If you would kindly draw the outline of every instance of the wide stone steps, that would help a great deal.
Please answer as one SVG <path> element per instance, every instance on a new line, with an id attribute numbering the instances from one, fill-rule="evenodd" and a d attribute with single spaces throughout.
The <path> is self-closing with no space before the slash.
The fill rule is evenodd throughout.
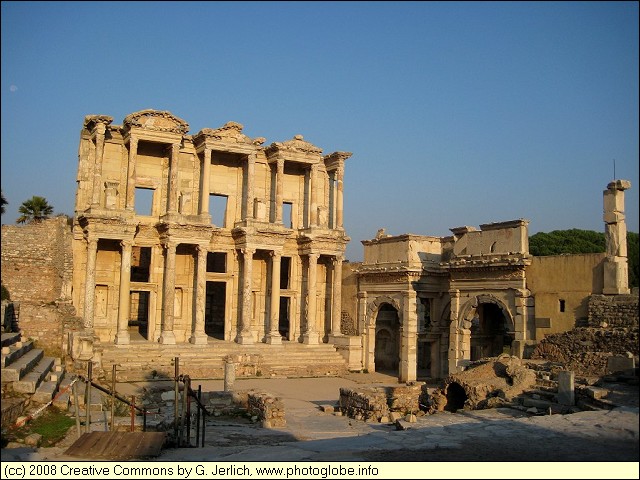
<path id="1" fill-rule="evenodd" d="M 3 347 L 12 345 L 19 341 L 20 341 L 21 336 L 20 332 L 2 332 L 1 337 L 0 346 Z"/>
<path id="2" fill-rule="evenodd" d="M 73 388 L 75 387 L 68 388 L 72 382 L 72 378 L 66 374 L 62 376 L 62 379 L 58 386 L 58 391 L 60 394 L 53 398 L 53 405 L 62 410 L 66 411 L 69 407 L 73 393 Z"/>
<path id="3" fill-rule="evenodd" d="M 13 361 L 7 366 L 2 368 L 0 372 L 2 379 L 2 383 L 13 382 L 19 381 L 22 377 L 33 369 L 41 360 L 44 356 L 43 350 L 39 349 L 32 349 Z"/>
<path id="4" fill-rule="evenodd" d="M 11 333 L 2 333 L 2 357 L 0 361 L 3 390 L 8 390 L 18 394 L 23 394 L 18 415 L 30 415 L 43 404 L 48 404 L 56 395 L 64 377 L 64 371 L 60 359 L 45 356 L 42 349 L 35 348 L 33 342 L 25 340 L 18 331 Z"/>
<path id="5" fill-rule="evenodd" d="M 19 380 L 13 382 L 13 391 L 20 393 L 25 393 L 34 394 L 42 382 L 54 366 L 55 360 L 53 357 L 42 357 L 42 359 L 25 375 Z"/>
<path id="6" fill-rule="evenodd" d="M 1 357 L 0 362 L 1 367 L 4 368 L 23 355 L 29 351 L 32 350 L 34 345 L 32 341 L 23 342 L 21 341 L 16 341 L 14 344 L 2 347 L 2 353 Z"/>
<path id="7" fill-rule="evenodd" d="M 185 373 L 194 378 L 223 378 L 225 359 L 231 355 L 238 367 L 236 371 L 237 376 L 334 376 L 346 372 L 346 361 L 333 345 L 326 344 L 312 345 L 284 342 L 280 345 L 257 344 L 245 345 L 228 342 L 211 342 L 207 345 L 165 345 L 146 343 L 125 346 L 103 345 L 101 359 L 103 377 L 109 378 L 113 364 L 117 365 L 118 379 L 150 379 L 152 372 L 165 377 L 172 377 L 174 370 L 174 358 L 179 358 L 180 373 Z"/>
<path id="8" fill-rule="evenodd" d="M 62 380 L 64 377 L 64 367 L 60 365 L 57 359 L 54 364 L 53 371 L 49 372 L 44 381 L 38 386 L 33 395 L 32 399 L 34 402 L 43 404 L 50 402 L 58 391 Z"/>

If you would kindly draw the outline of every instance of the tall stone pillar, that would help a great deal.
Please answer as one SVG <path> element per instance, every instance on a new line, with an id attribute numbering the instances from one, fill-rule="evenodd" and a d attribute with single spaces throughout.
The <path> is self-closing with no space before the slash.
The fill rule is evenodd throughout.
<path id="1" fill-rule="evenodd" d="M 310 226 L 317 226 L 318 224 L 318 171 L 317 173 L 318 168 L 317 164 L 312 164 L 310 171 Z"/>
<path id="2" fill-rule="evenodd" d="M 138 143 L 138 139 L 130 135 L 129 143 L 127 179 L 126 202 L 126 210 L 134 211 L 135 201 L 136 167 L 136 160 Z"/>
<path id="3" fill-rule="evenodd" d="M 192 329 L 192 334 L 189 340 L 190 344 L 205 345 L 208 341 L 208 337 L 205 331 L 205 318 L 206 296 L 206 269 L 207 255 L 208 251 L 206 246 L 202 245 L 197 245 L 196 288 L 194 293 L 195 297 L 194 306 L 195 304 L 195 310 L 193 314 L 194 318 Z"/>
<path id="4" fill-rule="evenodd" d="M 330 337 L 342 336 L 341 329 L 341 318 L 342 306 L 341 302 L 342 280 L 342 270 L 343 258 L 340 256 L 336 256 L 333 261 L 333 274 L 332 297 L 331 328 Z"/>
<path id="5" fill-rule="evenodd" d="M 317 313 L 316 305 L 317 299 L 317 262 L 320 254 L 312 253 L 308 255 L 308 280 L 306 302 L 306 325 L 305 332 L 303 335 L 303 343 L 313 345 L 319 344 L 319 335 L 316 329 Z"/>
<path id="6" fill-rule="evenodd" d="M 168 200 L 167 213 L 172 214 L 177 214 L 178 182 L 179 158 L 180 143 L 175 143 L 171 145 L 171 155 L 169 171 L 169 185 Z"/>
<path id="7" fill-rule="evenodd" d="M 163 344 L 176 344 L 174 329 L 174 314 L 175 292 L 175 279 L 176 249 L 177 245 L 172 242 L 168 242 L 164 244 L 165 250 L 164 278 L 163 299 L 163 317 L 159 342 Z"/>
<path id="8" fill-rule="evenodd" d="M 449 375 L 458 371 L 458 360 L 460 358 L 460 352 L 459 345 L 461 341 L 461 334 L 458 322 L 458 315 L 460 299 L 460 293 L 458 289 L 449 291 L 451 300 L 450 309 L 450 326 L 449 343 L 448 366 Z"/>
<path id="9" fill-rule="evenodd" d="M 85 329 L 93 329 L 95 296 L 95 278 L 96 268 L 97 248 L 98 240 L 95 238 L 88 238 L 85 286 L 84 320 L 83 325 Z"/>
<path id="10" fill-rule="evenodd" d="M 119 345 L 126 345 L 130 343 L 130 338 L 128 326 L 130 310 L 130 287 L 131 265 L 132 241 L 122 241 L 120 244 L 122 249 L 121 254 L 120 282 L 119 291 L 119 303 L 118 316 L 117 333 L 115 339 L 115 343 Z"/>
<path id="11" fill-rule="evenodd" d="M 632 184 L 627 180 L 616 180 L 609 183 L 603 193 L 604 211 L 603 219 L 605 223 L 606 251 L 607 255 L 604 265 L 604 294 L 629 294 L 628 277 L 627 243 L 626 239 L 627 233 L 624 211 L 624 190 L 629 189 Z"/>
<path id="12" fill-rule="evenodd" d="M 247 185 L 245 202 L 246 208 L 246 218 L 250 219 L 254 219 L 254 198 L 255 170 L 256 154 L 250 154 L 247 158 Z"/>
<path id="13" fill-rule="evenodd" d="M 101 123 L 97 123 L 95 127 L 96 145 L 95 165 L 93 182 L 92 197 L 92 207 L 99 207 L 101 203 L 102 183 L 102 168 L 104 153 L 104 148 L 106 128 L 105 124 Z"/>
<path id="14" fill-rule="evenodd" d="M 242 306 L 240 331 L 237 337 L 237 343 L 242 344 L 254 344 L 253 332 L 251 331 L 252 309 L 252 284 L 253 256 L 256 249 L 248 248 L 242 249 L 243 259 L 243 278 L 242 301 Z"/>
<path id="15" fill-rule="evenodd" d="M 271 277 L 270 314 L 269 329 L 269 333 L 267 334 L 266 343 L 271 344 L 282 344 L 282 338 L 279 332 L 279 317 L 280 295 L 280 283 L 281 261 L 281 253 L 273 251 L 271 255 L 272 262 Z"/>
<path id="16" fill-rule="evenodd" d="M 209 215 L 209 206 L 210 184 L 211 157 L 212 153 L 210 148 L 205 148 L 203 157 L 202 178 L 200 194 L 200 215 Z"/>
<path id="17" fill-rule="evenodd" d="M 409 382 L 417 380 L 417 296 L 415 291 L 411 290 L 403 292 L 403 307 L 401 335 L 400 362 L 400 371 L 399 380 L 402 382 Z"/>
<path id="18" fill-rule="evenodd" d="M 336 196 L 336 228 L 343 228 L 343 185 L 344 167 L 339 167 L 336 171 L 336 185 L 337 189 Z"/>
<path id="19" fill-rule="evenodd" d="M 283 219 L 282 217 L 283 213 L 283 191 L 284 169 L 284 159 L 277 159 L 276 182 L 276 196 L 275 200 L 276 216 L 275 223 L 282 223 Z"/>

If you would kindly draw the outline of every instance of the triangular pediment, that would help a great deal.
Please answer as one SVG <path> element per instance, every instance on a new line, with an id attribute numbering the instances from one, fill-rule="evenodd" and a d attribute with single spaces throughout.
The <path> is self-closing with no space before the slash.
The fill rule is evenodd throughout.
<path id="1" fill-rule="evenodd" d="M 127 115 L 124 120 L 123 124 L 125 129 L 130 129 L 134 127 L 160 132 L 168 132 L 182 134 L 186 134 L 189 130 L 189 124 L 167 111 L 161 111 L 148 109 Z"/>

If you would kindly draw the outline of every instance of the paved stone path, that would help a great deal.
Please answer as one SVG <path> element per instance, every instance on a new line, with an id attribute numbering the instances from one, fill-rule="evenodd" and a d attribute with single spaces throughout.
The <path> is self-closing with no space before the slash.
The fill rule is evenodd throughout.
<path id="1" fill-rule="evenodd" d="M 214 420 L 207 428 L 207 445 L 203 448 L 165 449 L 157 461 L 219 461 L 223 462 L 290 461 L 337 461 L 467 462 L 471 461 L 490 462 L 639 462 L 639 410 L 637 406 L 622 406 L 610 411 L 581 412 L 569 415 L 534 416 L 512 409 L 496 409 L 455 413 L 442 413 L 420 417 L 405 430 L 399 431 L 392 425 L 363 422 L 321 411 L 320 405 L 335 405 L 339 397 L 339 387 L 381 381 L 378 377 L 353 375 L 346 378 L 261 379 L 236 380 L 236 390 L 260 389 L 281 397 L 285 404 L 287 427 L 277 429 L 264 429 L 247 421 Z M 72 460 L 63 455 L 66 446 L 39 450 L 24 448 L 2 449 L 2 460 Z M 201 381 L 203 391 L 223 390 L 223 381 Z M 142 385 L 127 384 L 131 394 Z"/>

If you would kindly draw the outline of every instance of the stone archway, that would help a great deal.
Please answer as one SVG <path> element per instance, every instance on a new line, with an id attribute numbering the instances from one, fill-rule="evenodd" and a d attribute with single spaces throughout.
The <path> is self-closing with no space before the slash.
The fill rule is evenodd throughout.
<path id="1" fill-rule="evenodd" d="M 488 357 L 495 357 L 503 353 L 511 354 L 511 346 L 514 339 L 514 324 L 513 319 L 508 309 L 501 300 L 491 295 L 481 295 L 476 297 L 474 302 L 466 305 L 461 316 L 461 326 L 464 332 L 469 332 L 469 360 L 475 360 Z"/>
<path id="2" fill-rule="evenodd" d="M 400 347 L 401 333 L 399 316 L 398 311 L 394 306 L 388 303 L 383 303 L 378 310 L 375 322 L 375 340 L 374 357 L 375 371 L 398 375 L 400 362 Z"/>

